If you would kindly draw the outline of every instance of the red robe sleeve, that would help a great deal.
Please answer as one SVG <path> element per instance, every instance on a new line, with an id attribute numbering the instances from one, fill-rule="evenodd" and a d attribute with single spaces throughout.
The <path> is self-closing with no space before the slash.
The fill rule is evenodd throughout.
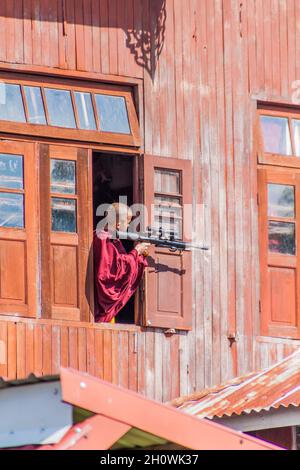
<path id="1" fill-rule="evenodd" d="M 144 270 L 147 265 L 146 259 L 138 253 L 135 249 L 127 254 L 120 240 L 111 240 L 107 232 L 102 232 L 98 235 L 94 231 L 94 259 L 95 281 L 95 320 L 98 322 L 110 322 L 125 305 L 136 290 L 143 275 Z"/>

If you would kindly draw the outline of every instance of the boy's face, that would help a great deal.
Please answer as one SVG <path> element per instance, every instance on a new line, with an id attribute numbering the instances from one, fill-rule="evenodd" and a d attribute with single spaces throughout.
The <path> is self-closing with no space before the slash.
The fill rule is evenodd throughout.
<path id="1" fill-rule="evenodd" d="M 118 220 L 117 218 L 116 228 L 118 231 L 122 231 L 126 232 L 130 223 L 132 219 L 132 215 L 129 211 L 126 218 L 125 214 L 124 216 L 119 216 Z"/>

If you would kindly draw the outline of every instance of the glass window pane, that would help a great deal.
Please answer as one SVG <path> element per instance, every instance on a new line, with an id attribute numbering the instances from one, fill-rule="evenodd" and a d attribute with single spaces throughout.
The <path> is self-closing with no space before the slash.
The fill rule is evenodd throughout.
<path id="1" fill-rule="evenodd" d="M 76 124 L 70 91 L 54 89 L 49 89 L 45 88 L 45 93 L 47 104 L 48 111 L 49 115 L 50 124 L 54 126 L 70 128 L 76 128 Z"/>
<path id="2" fill-rule="evenodd" d="M 17 189 L 23 189 L 24 185 L 23 180 L 23 157 L 19 155 L 7 154 L 0 153 L 0 187 L 4 188 Z"/>
<path id="3" fill-rule="evenodd" d="M 74 200 L 59 198 L 52 198 L 51 201 L 52 223 L 52 231 L 61 232 L 67 232 L 76 233 L 76 201 Z"/>
<path id="4" fill-rule="evenodd" d="M 80 129 L 93 130 L 97 130 L 96 125 L 93 107 L 92 104 L 91 93 L 75 92 L 75 98 L 77 109 Z"/>
<path id="5" fill-rule="evenodd" d="M 62 160 L 51 159 L 51 192 L 55 193 L 76 194 L 76 164 L 74 161 Z"/>
<path id="6" fill-rule="evenodd" d="M 41 88 L 37 87 L 24 86 L 24 89 L 26 98 L 28 113 L 28 118 L 30 123 L 35 124 L 39 124 L 46 125 L 46 120 L 43 102 L 41 92 Z"/>
<path id="7" fill-rule="evenodd" d="M 261 116 L 261 120 L 264 142 L 264 146 L 265 152 L 286 155 L 291 155 L 292 153 L 291 141 L 289 127 L 287 118 L 274 117 L 270 116 Z"/>
<path id="8" fill-rule="evenodd" d="M 6 84 L 0 81 L 0 119 L 5 120 L 19 122 L 26 122 L 24 107 L 21 93 L 21 89 L 19 85 L 13 84 Z"/>
<path id="9" fill-rule="evenodd" d="M 18 194 L 10 193 L 0 192 L 0 226 L 3 227 L 24 228 L 24 198 L 22 194 Z"/>
<path id="10" fill-rule="evenodd" d="M 300 157 L 300 120 L 295 120 L 294 118 L 293 122 L 294 138 L 295 143 L 296 155 L 298 157 Z"/>
<path id="11" fill-rule="evenodd" d="M 103 95 L 97 94 L 95 96 L 97 111 L 99 117 L 101 130 L 107 132 L 127 134 L 131 134 L 129 123 L 127 111 L 126 104 L 124 97 Z"/>
<path id="12" fill-rule="evenodd" d="M 176 239 L 182 239 L 182 209 L 181 202 L 180 198 L 172 197 L 155 197 L 154 222 L 154 227 L 156 231 L 162 229 L 164 235 L 168 237 L 173 237 Z"/>
<path id="13" fill-rule="evenodd" d="M 277 184 L 268 184 L 268 213 L 269 217 L 288 217 L 292 218 L 295 217 L 295 195 L 294 186 L 290 186 Z"/>
<path id="14" fill-rule="evenodd" d="M 295 243 L 295 224 L 291 223 L 285 223 L 281 222 L 269 221 L 269 251 L 275 253 L 287 254 L 291 255 L 295 255 L 296 250 Z"/>
<path id="15" fill-rule="evenodd" d="M 155 169 L 155 192 L 163 193 L 167 193 L 180 194 L 180 172 L 166 169 Z"/>

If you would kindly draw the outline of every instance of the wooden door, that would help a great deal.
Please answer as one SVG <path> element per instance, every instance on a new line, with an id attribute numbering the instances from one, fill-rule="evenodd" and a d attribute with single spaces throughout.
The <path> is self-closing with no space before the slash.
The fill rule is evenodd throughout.
<path id="1" fill-rule="evenodd" d="M 261 302 L 260 306 L 262 334 L 276 337 L 300 338 L 300 317 L 299 306 L 300 278 L 299 274 L 300 242 L 300 170 L 272 168 L 268 169 L 259 169 L 259 203 L 260 237 L 261 289 Z"/>
<path id="2" fill-rule="evenodd" d="M 46 318 L 79 321 L 89 321 L 88 285 L 91 277 L 88 264 L 89 252 L 89 238 L 90 228 L 88 178 L 88 150 L 73 147 L 40 145 L 40 155 L 41 181 L 40 185 L 41 201 L 41 245 L 42 267 L 42 315 Z"/>
<path id="3" fill-rule="evenodd" d="M 145 295 L 143 324 L 147 326 L 186 330 L 192 329 L 192 265 L 190 252 L 172 252 L 166 248 L 152 247 L 150 252 L 149 267 L 146 271 L 145 280 Z M 145 204 L 148 214 L 148 223 L 153 227 L 157 228 L 161 227 L 167 233 L 172 231 L 177 239 L 189 241 L 192 224 L 192 181 L 191 162 L 185 160 L 157 157 L 146 155 L 144 159 L 144 192 Z"/>
<path id="4" fill-rule="evenodd" d="M 0 314 L 12 314 L 18 316 L 34 317 L 37 313 L 37 252 L 38 240 L 37 217 L 37 169 L 34 144 L 29 143 L 0 141 L 0 148 Z"/>

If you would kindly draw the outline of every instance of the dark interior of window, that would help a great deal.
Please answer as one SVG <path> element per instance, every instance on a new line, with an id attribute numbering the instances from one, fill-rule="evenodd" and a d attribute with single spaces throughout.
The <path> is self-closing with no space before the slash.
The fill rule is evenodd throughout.
<path id="1" fill-rule="evenodd" d="M 127 205 L 130 206 L 133 202 L 133 164 L 132 157 L 121 155 L 112 155 L 95 152 L 93 154 L 93 225 L 94 231 L 101 217 L 96 216 L 96 212 L 99 205 L 104 204 L 110 204 L 114 202 L 119 202 L 119 198 L 127 198 Z M 119 313 L 115 319 L 116 323 L 134 324 L 134 295 L 125 307 Z M 133 250 L 133 243 L 124 239 L 122 242 L 127 252 Z M 120 201 L 125 202 L 125 199 Z"/>

